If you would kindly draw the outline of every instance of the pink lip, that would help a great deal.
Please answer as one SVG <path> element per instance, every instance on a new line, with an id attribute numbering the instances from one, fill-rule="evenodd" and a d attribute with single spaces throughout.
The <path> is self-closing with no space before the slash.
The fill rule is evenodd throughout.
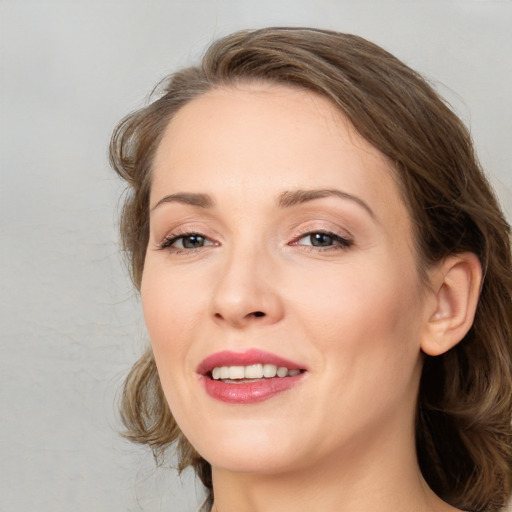
<path id="1" fill-rule="evenodd" d="M 250 404 L 266 400 L 297 385 L 304 378 L 306 371 L 291 377 L 278 377 L 247 381 L 236 383 L 229 383 L 212 379 L 209 374 L 215 367 L 226 366 L 245 366 L 253 364 L 272 364 L 292 370 L 297 369 L 305 370 L 305 367 L 291 361 L 282 358 L 274 354 L 253 349 L 242 353 L 225 351 L 214 354 L 202 361 L 198 367 L 197 371 L 208 395 L 217 400 L 232 404 Z"/>

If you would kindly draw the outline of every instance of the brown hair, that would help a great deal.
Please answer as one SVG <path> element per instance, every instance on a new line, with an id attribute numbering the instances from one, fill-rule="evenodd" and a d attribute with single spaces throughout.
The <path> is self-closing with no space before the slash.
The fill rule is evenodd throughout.
<path id="1" fill-rule="evenodd" d="M 271 28 L 234 33 L 212 44 L 199 65 L 174 73 L 160 85 L 160 98 L 122 120 L 113 133 L 110 154 L 113 167 L 130 186 L 121 217 L 121 234 L 135 286 L 140 287 L 148 238 L 149 196 L 152 160 L 164 130 L 173 115 L 188 102 L 211 89 L 249 81 L 262 81 L 307 89 L 330 99 L 349 120 L 363 137 L 390 159 L 396 169 L 405 202 L 413 219 L 419 264 L 423 270 L 453 254 L 471 251 L 479 257 L 485 276 L 473 328 L 455 348 L 438 357 L 426 356 L 419 393 L 416 432 L 418 460 L 425 479 L 439 496 L 457 508 L 474 511 L 500 510 L 511 494 L 512 334 L 512 274 L 510 229 L 476 158 L 468 130 L 421 76 L 383 49 L 359 37 L 323 30 L 300 28 Z M 152 353 L 149 349 L 132 369 L 125 382 L 121 411 L 128 439 L 149 445 L 157 457 L 172 443 L 177 443 L 180 470 L 191 464 L 212 494 L 211 467 L 195 451 L 177 427 L 161 390 Z"/>

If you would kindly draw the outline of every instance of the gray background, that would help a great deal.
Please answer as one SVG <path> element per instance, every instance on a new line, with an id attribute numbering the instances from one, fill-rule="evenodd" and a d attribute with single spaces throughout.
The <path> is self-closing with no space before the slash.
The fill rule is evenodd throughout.
<path id="1" fill-rule="evenodd" d="M 120 439 L 113 405 L 123 376 L 146 342 L 138 303 L 120 259 L 114 222 L 121 186 L 107 165 L 106 150 L 112 126 L 129 111 L 140 106 L 155 83 L 172 69 L 193 62 L 212 39 L 236 29 L 269 25 L 311 25 L 357 33 L 377 42 L 431 78 L 471 128 L 481 158 L 510 217 L 512 210 L 512 1 L 469 0 L 424 1 L 264 0 L 249 2 L 230 0 L 111 1 L 85 0 L 51 1 L 0 0 L 0 70 L 1 272 L 0 441 L 0 511 L 70 512 L 193 511 L 202 493 L 190 473 L 181 482 L 172 471 L 154 471 L 151 456 Z"/>

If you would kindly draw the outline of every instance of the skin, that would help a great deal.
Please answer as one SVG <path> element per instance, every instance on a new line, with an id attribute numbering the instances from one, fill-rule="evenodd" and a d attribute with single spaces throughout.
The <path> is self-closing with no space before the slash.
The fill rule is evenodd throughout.
<path id="1" fill-rule="evenodd" d="M 415 410 L 424 346 L 440 353 L 448 348 L 437 334 L 447 332 L 451 316 L 439 312 L 440 305 L 453 307 L 447 275 L 455 267 L 454 279 L 464 280 L 468 273 L 457 261 L 431 272 L 432 286 L 425 287 L 419 277 L 410 219 L 387 159 L 354 131 L 352 127 L 328 101 L 312 93 L 262 83 L 212 91 L 183 107 L 168 125 L 155 157 L 151 195 L 150 235 L 141 288 L 144 313 L 164 393 L 179 426 L 196 450 L 212 464 L 216 510 L 224 512 L 313 510 L 332 511 L 455 511 L 434 495 L 423 480 L 417 464 L 414 443 Z M 254 347 L 302 364 L 308 370 L 297 386 L 260 403 L 236 405 L 219 402 L 206 394 L 196 370 L 202 359 L 220 350 L 243 351 Z M 284 192 L 336 189 L 351 198 L 332 195 L 282 207 L 278 203 Z M 180 194 L 208 194 L 211 204 L 195 205 L 163 198 Z M 323 247 L 314 246 L 310 234 L 319 232 L 332 233 Z M 190 234 L 201 234 L 204 245 L 186 249 L 182 242 L 191 243 Z"/>

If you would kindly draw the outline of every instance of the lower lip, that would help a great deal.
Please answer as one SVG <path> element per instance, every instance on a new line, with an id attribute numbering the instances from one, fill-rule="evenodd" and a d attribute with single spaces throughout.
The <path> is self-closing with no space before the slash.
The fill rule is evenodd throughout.
<path id="1" fill-rule="evenodd" d="M 220 401 L 233 404 L 250 404 L 260 402 L 271 398 L 296 386 L 304 377 L 304 373 L 299 374 L 291 377 L 280 377 L 268 378 L 250 382 L 234 383 L 226 383 L 221 380 L 214 380 L 206 376 L 202 378 L 207 393 L 213 398 Z"/>

